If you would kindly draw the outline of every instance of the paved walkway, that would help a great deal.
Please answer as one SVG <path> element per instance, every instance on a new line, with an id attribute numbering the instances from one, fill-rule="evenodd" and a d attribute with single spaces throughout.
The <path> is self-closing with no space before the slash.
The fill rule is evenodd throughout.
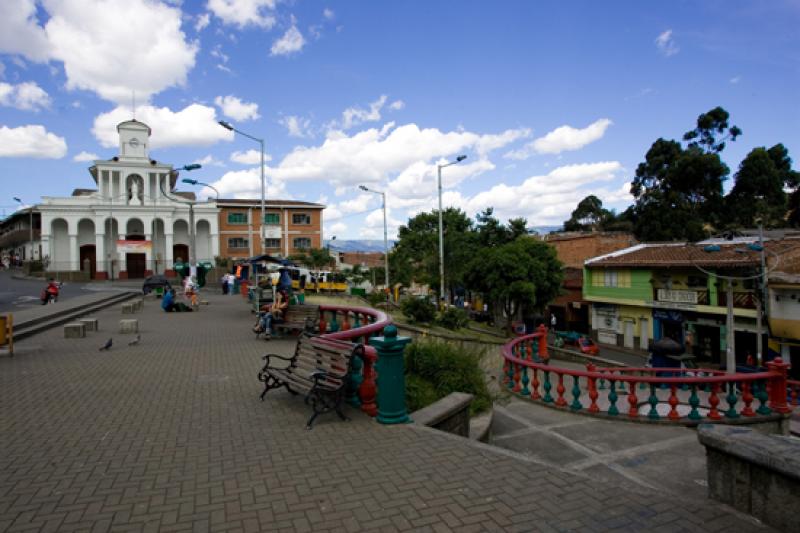
<path id="1" fill-rule="evenodd" d="M 351 409 L 352 422 L 340 422 L 334 414 L 321 417 L 311 432 L 303 428 L 309 413 L 302 400 L 282 391 L 271 392 L 264 403 L 257 401 L 261 385 L 256 379 L 261 354 L 268 350 L 290 353 L 292 341 L 256 341 L 250 331 L 253 319 L 241 298 L 211 294 L 199 313 L 165 314 L 149 299 L 140 315 L 141 344 L 128 347 L 132 336 L 116 334 L 120 311 L 114 307 L 98 314 L 101 330 L 84 339 L 64 340 L 59 329 L 22 341 L 38 348 L 13 359 L 0 357 L 0 531 L 407 531 L 767 531 L 754 520 L 708 500 L 683 498 L 645 490 L 632 490 L 504 450 L 414 426 L 383 426 Z M 115 342 L 110 352 L 97 351 L 110 336 Z"/>

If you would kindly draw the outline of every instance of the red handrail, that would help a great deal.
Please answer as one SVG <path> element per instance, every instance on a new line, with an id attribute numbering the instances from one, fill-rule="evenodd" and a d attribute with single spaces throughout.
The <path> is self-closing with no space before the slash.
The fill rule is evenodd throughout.
<path id="1" fill-rule="evenodd" d="M 546 348 L 546 331 L 542 328 L 535 333 L 514 339 L 502 347 L 504 362 L 504 384 L 515 393 L 530 395 L 531 399 L 578 411 L 584 409 L 582 398 L 591 401 L 587 411 L 595 413 L 602 411 L 597 401 L 605 380 L 610 383 L 607 411 L 609 415 L 619 415 L 618 392 L 628 395 L 628 417 L 633 418 L 661 419 L 663 415 L 658 412 L 658 405 L 670 406 L 667 419 L 687 421 L 678 413 L 677 406 L 681 404 L 678 396 L 691 389 L 691 395 L 685 404 L 692 406 L 686 418 L 694 422 L 701 418 L 699 408 L 703 403 L 708 405 L 708 418 L 715 420 L 723 418 L 716 406 L 722 401 L 728 402 L 728 408 L 720 407 L 726 418 L 751 417 L 768 414 L 791 412 L 787 402 L 787 394 L 791 404 L 797 405 L 800 394 L 800 382 L 787 380 L 788 364 L 777 358 L 767 364 L 768 371 L 730 374 L 714 369 L 691 369 L 636 367 L 597 367 L 590 362 L 585 370 L 558 367 L 550 364 Z M 699 393 L 701 388 L 709 390 L 707 402 L 702 402 Z M 641 403 L 636 391 L 637 384 L 641 389 L 650 389 L 649 393 L 643 391 Z M 649 405 L 651 411 L 645 415 L 640 413 L 640 409 Z M 754 411 L 751 404 L 757 399 L 762 405 Z M 565 393 L 573 397 L 572 403 L 568 403 Z M 533 373 L 532 380 L 528 376 L 529 369 Z M 555 389 L 556 398 L 550 394 Z"/>
<path id="2" fill-rule="evenodd" d="M 354 342 L 360 340 L 365 345 L 365 350 L 361 372 L 361 382 L 358 386 L 357 392 L 361 410 L 374 418 L 377 414 L 377 406 L 376 401 L 377 393 L 376 376 L 374 368 L 378 358 L 377 350 L 368 344 L 370 337 L 380 335 L 391 322 L 387 314 L 377 309 L 366 307 L 351 307 L 326 304 L 321 304 L 319 308 L 320 312 L 320 324 L 321 338 Z M 333 313 L 335 318 L 341 313 L 347 327 L 339 331 L 326 333 L 329 325 L 325 319 L 325 313 Z M 351 314 L 360 321 L 362 316 L 367 323 L 354 328 L 349 327 L 349 318 Z"/>

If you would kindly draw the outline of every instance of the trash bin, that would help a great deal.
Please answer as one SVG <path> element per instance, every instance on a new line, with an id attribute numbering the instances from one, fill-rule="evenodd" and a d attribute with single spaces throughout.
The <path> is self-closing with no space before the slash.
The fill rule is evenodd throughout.
<path id="1" fill-rule="evenodd" d="M 239 284 L 240 292 L 242 296 L 248 296 L 249 286 L 249 282 L 246 280 L 241 280 Z"/>

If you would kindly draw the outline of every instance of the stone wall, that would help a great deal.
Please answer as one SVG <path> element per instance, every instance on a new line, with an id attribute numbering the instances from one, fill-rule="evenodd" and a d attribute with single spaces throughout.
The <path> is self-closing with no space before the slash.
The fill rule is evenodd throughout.
<path id="1" fill-rule="evenodd" d="M 706 448 L 709 497 L 732 506 L 739 510 L 750 514 L 767 524 L 783 531 L 800 531 L 800 468 L 800 439 L 785 436 L 765 435 L 751 429 L 732 426 L 703 424 L 698 427 L 698 438 Z"/>
<path id="2" fill-rule="evenodd" d="M 455 392 L 432 404 L 411 414 L 411 418 L 416 424 L 423 425 L 464 437 L 469 437 L 470 427 L 470 405 L 473 398 L 471 394 Z"/>

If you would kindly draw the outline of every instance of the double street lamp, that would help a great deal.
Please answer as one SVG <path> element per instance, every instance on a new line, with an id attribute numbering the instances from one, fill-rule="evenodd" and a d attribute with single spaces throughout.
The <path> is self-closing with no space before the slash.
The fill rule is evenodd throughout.
<path id="1" fill-rule="evenodd" d="M 364 191 L 381 195 L 382 199 L 383 218 L 384 226 L 384 237 L 385 259 L 385 284 L 387 289 L 391 291 L 389 283 L 389 269 L 387 224 L 386 207 L 386 197 L 385 192 L 370 189 L 363 185 L 360 185 L 359 188 Z"/>
<path id="2" fill-rule="evenodd" d="M 195 202 L 182 200 L 172 197 L 163 188 L 163 182 L 160 182 L 161 186 L 161 191 L 164 196 L 169 199 L 176 202 L 189 205 L 190 244 L 189 260 L 190 266 L 196 266 L 196 232 L 193 209 Z M 194 163 L 172 170 L 177 173 L 180 170 L 190 171 L 202 168 L 200 164 Z"/>
<path id="3" fill-rule="evenodd" d="M 34 251 L 33 226 L 33 208 L 32 205 L 29 209 L 29 235 L 31 251 L 29 261 L 33 261 Z M 24 203 L 22 201 L 19 197 L 13 197 L 13 199 L 19 203 L 21 207 L 24 207 Z"/>
<path id="4" fill-rule="evenodd" d="M 440 285 L 440 300 L 439 302 L 441 308 L 445 301 L 444 270 L 444 250 L 443 235 L 442 212 L 442 186 L 441 173 L 442 169 L 460 162 L 468 157 L 465 155 L 458 155 L 455 161 L 441 165 L 437 165 L 438 171 L 438 196 L 439 208 L 438 212 L 439 232 L 439 263 Z"/>
<path id="5" fill-rule="evenodd" d="M 264 139 L 258 138 L 250 135 L 237 129 L 230 123 L 226 121 L 218 121 L 219 124 L 227 130 L 236 132 L 259 143 L 260 147 L 261 162 L 260 167 L 261 189 L 261 222 L 259 226 L 261 234 L 260 239 L 263 250 L 264 232 L 264 224 L 266 223 L 265 200 L 265 185 L 264 162 L 265 155 L 264 150 Z"/>

